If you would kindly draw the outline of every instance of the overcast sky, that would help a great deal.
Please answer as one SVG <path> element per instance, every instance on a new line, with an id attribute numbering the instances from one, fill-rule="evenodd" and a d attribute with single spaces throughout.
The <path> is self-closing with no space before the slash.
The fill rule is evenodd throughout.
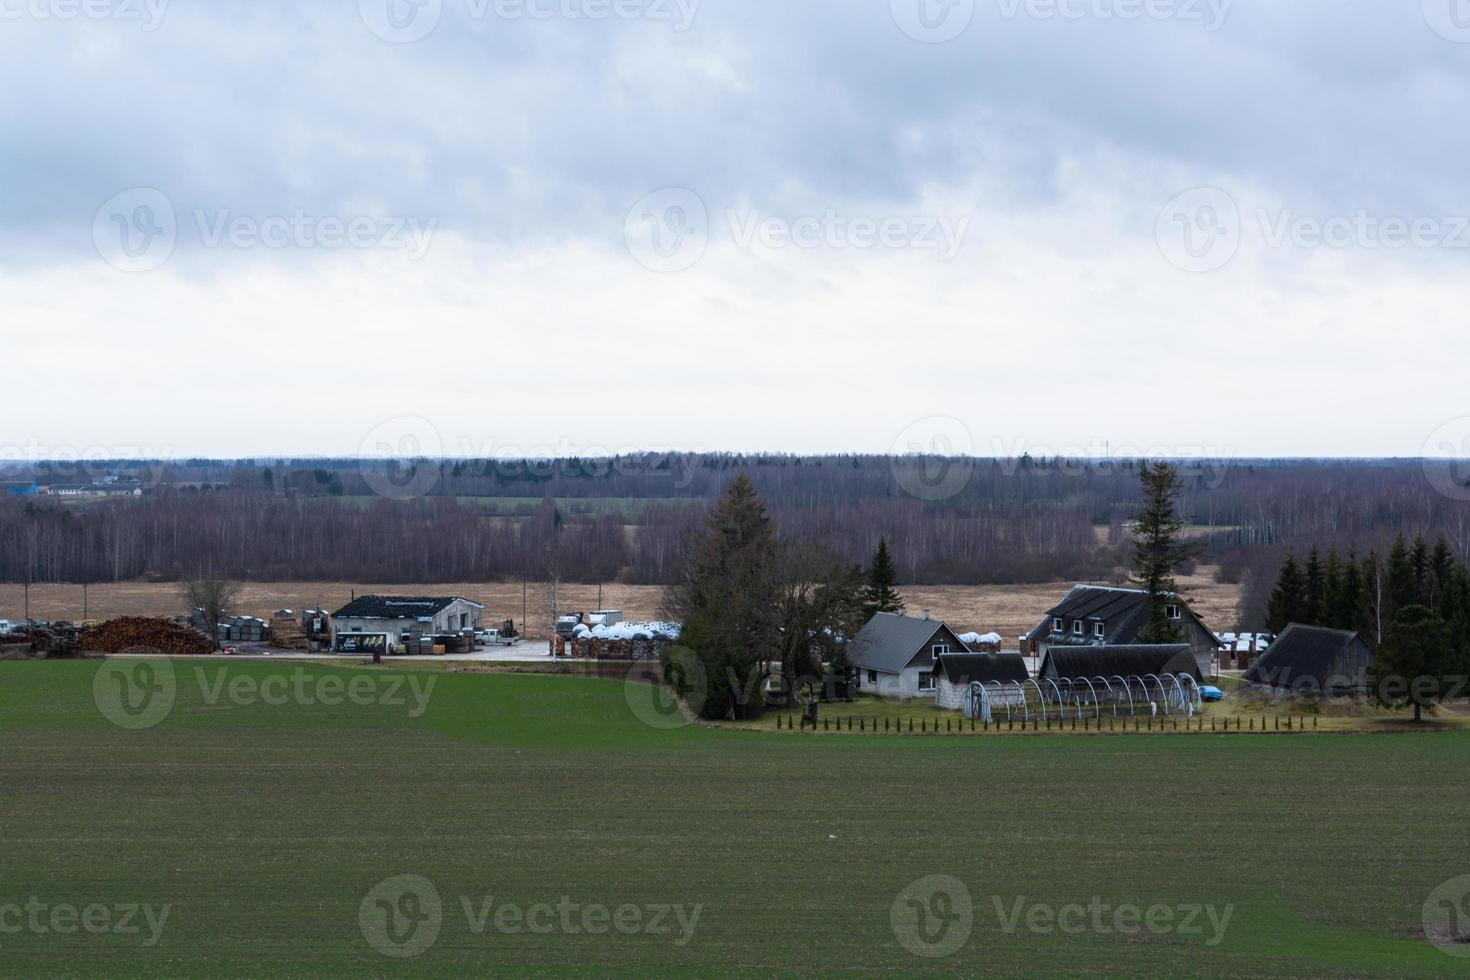
<path id="1" fill-rule="evenodd" d="M 903 451 L 933 444 L 986 455 L 1047 452 L 1241 456 L 1470 454 L 1470 181 L 1470 17 L 1456 19 L 1457 0 L 1359 4 L 1305 0 L 325 0 L 0 0 L 0 326 L 6 394 L 0 457 L 93 455 L 440 454 L 590 453 L 628 449 Z"/>

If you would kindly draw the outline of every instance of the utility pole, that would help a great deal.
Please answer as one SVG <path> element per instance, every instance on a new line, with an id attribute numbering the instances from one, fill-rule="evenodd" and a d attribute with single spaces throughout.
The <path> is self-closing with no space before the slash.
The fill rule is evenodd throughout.
<path id="1" fill-rule="evenodd" d="M 30 614 L 29 599 L 29 594 L 30 582 L 27 580 L 24 587 L 24 601 L 25 619 L 29 622 L 31 618 Z"/>
<path id="2" fill-rule="evenodd" d="M 523 575 L 523 606 L 522 623 L 521 630 L 527 629 L 527 614 L 528 610 L 527 593 L 527 584 Z"/>
<path id="3" fill-rule="evenodd" d="M 88 586 L 85 582 L 82 584 L 83 590 L 84 605 L 83 620 L 84 621 L 89 618 L 88 615 Z"/>

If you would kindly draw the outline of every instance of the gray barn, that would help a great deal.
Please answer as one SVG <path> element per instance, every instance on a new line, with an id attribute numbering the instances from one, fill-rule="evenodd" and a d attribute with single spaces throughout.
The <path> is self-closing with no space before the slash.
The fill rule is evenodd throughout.
<path id="1" fill-rule="evenodd" d="M 1320 696 L 1345 696 L 1365 693 L 1368 687 L 1368 673 L 1374 661 L 1374 652 L 1356 632 L 1293 624 L 1287 627 L 1260 658 L 1244 673 L 1244 680 L 1249 686 L 1285 695 Z"/>

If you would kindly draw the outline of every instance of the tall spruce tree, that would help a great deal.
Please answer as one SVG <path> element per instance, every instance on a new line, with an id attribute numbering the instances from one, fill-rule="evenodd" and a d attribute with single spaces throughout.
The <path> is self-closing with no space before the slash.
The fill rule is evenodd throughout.
<path id="1" fill-rule="evenodd" d="M 691 650 L 701 666 L 703 691 L 679 690 L 682 695 L 699 694 L 696 707 L 705 718 L 741 718 L 759 714 L 764 707 L 763 690 L 770 660 L 779 643 L 780 572 L 779 543 L 765 506 L 748 477 L 738 474 L 709 515 L 704 536 L 694 547 L 682 581 L 671 590 L 666 603 L 684 625 L 680 645 Z M 678 684 L 665 663 L 666 679 Z"/>
<path id="2" fill-rule="evenodd" d="M 1335 629 L 1361 631 L 1362 627 L 1363 587 L 1362 576 L 1358 560 L 1355 552 L 1350 552 L 1343 568 L 1341 583 L 1336 601 L 1333 605 L 1327 625 Z"/>
<path id="3" fill-rule="evenodd" d="M 1375 647 L 1382 642 L 1386 619 L 1386 611 L 1389 602 L 1382 564 L 1376 551 L 1370 551 L 1363 561 L 1362 570 L 1363 595 L 1359 610 L 1359 631 Z"/>
<path id="4" fill-rule="evenodd" d="M 1142 505 L 1135 522 L 1135 568 L 1132 578 L 1148 595 L 1148 620 L 1137 636 L 1140 643 L 1175 643 L 1183 638 L 1182 629 L 1169 617 L 1168 607 L 1183 600 L 1176 578 L 1178 567 L 1202 553 L 1202 545 L 1182 540 L 1181 533 L 1186 523 L 1178 511 L 1178 500 L 1183 491 L 1183 484 L 1172 465 L 1162 461 L 1155 464 L 1145 463 L 1140 473 Z"/>
<path id="5" fill-rule="evenodd" d="M 863 594 L 863 606 L 868 619 L 878 612 L 893 613 L 903 613 L 906 607 L 902 597 L 895 589 L 897 582 L 896 570 L 884 538 L 881 538 L 867 574 L 867 584 Z"/>
<path id="6" fill-rule="evenodd" d="M 1318 549 L 1314 546 L 1310 552 L 1305 571 L 1306 585 L 1306 602 L 1302 620 L 1298 620 L 1304 625 L 1320 625 L 1320 611 L 1323 605 L 1325 590 L 1325 573 Z"/>
<path id="7" fill-rule="evenodd" d="M 1445 595 L 1449 587 L 1451 575 L 1456 563 L 1445 538 L 1441 535 L 1437 540 L 1433 550 L 1429 557 L 1429 567 L 1428 598 L 1430 602 L 1430 608 L 1443 617 L 1448 618 L 1444 608 Z"/>
<path id="8" fill-rule="evenodd" d="M 1390 550 L 1385 569 L 1385 582 L 1386 600 L 1382 611 L 1385 622 L 1391 623 L 1396 617 L 1398 610 L 1418 603 L 1419 594 L 1418 583 L 1409 547 L 1404 537 L 1400 535 Z"/>
<path id="9" fill-rule="evenodd" d="M 1331 549 L 1323 566 L 1322 583 L 1322 594 L 1314 614 L 1314 624 L 1331 627 L 1340 602 L 1343 585 L 1343 574 L 1342 563 L 1335 549 Z"/>
<path id="10" fill-rule="evenodd" d="M 1308 603 L 1306 578 L 1293 555 L 1288 554 L 1278 576 L 1278 580 L 1269 597 L 1267 609 L 1267 631 L 1278 634 L 1292 623 L 1300 623 L 1307 614 Z"/>

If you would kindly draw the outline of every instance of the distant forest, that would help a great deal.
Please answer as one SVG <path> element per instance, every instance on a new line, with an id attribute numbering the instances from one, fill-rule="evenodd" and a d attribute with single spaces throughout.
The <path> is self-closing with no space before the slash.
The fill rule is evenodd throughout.
<path id="1" fill-rule="evenodd" d="M 1128 525 L 1138 505 L 1138 461 L 1042 459 L 979 460 L 868 456 L 817 457 L 680 454 L 593 459 L 387 463 L 344 459 L 10 464 L 0 468 L 0 481 L 76 484 L 111 477 L 142 482 L 145 496 L 94 500 L 0 494 L 0 581 L 93 582 L 183 578 L 206 566 L 238 579 L 430 582 L 528 579 L 662 584 L 671 581 L 704 510 L 737 471 L 749 474 L 786 536 L 815 540 L 851 563 L 865 562 L 885 536 L 903 583 L 985 584 L 1117 579 L 1130 560 Z M 1286 555 L 1320 549 L 1385 551 L 1399 535 L 1444 540 L 1459 560 L 1470 561 L 1470 480 L 1452 464 L 1418 461 L 1219 461 L 1180 462 L 1184 513 L 1207 543 L 1204 563 L 1217 566 L 1221 580 L 1245 583 L 1247 620 L 1263 617 L 1267 594 Z"/>

